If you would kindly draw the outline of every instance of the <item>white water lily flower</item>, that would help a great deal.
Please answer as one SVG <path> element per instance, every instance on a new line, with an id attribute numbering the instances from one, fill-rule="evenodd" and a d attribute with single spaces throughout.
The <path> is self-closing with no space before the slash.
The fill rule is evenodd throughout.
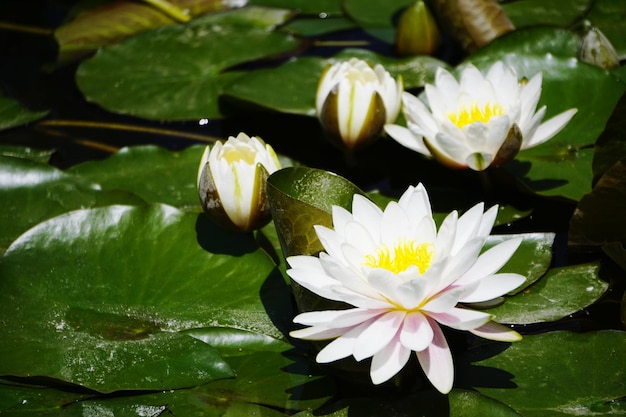
<path id="1" fill-rule="evenodd" d="M 474 170 L 483 170 L 492 165 L 498 166 L 512 159 L 521 150 L 536 146 L 552 138 L 570 121 L 578 109 L 570 109 L 541 123 L 546 111 L 545 105 L 535 112 L 541 94 L 542 74 L 538 73 L 527 82 L 518 80 L 515 70 L 506 66 L 501 62 L 496 62 L 484 76 L 476 67 L 469 65 L 463 69 L 459 83 L 446 69 L 438 68 L 434 85 L 426 84 L 425 91 L 428 107 L 419 98 L 407 93 L 403 93 L 403 106 L 408 128 L 393 124 L 385 126 L 386 133 L 405 147 L 434 158 L 445 165 L 455 168 L 470 168 Z"/>
<path id="2" fill-rule="evenodd" d="M 266 181 L 269 175 L 280 168 L 280 163 L 272 147 L 256 137 L 249 137 L 243 132 L 236 137 L 231 137 L 224 143 L 217 141 L 211 149 L 207 146 L 202 157 L 198 172 L 197 185 L 201 202 L 206 213 L 215 221 L 232 229 L 243 231 L 249 231 L 262 227 L 270 221 L 270 214 L 266 191 Z"/>
<path id="3" fill-rule="evenodd" d="M 440 325 L 466 331 L 485 338 L 501 341 L 516 341 L 522 337 L 516 332 L 492 321 L 493 316 L 485 312 L 471 310 L 461 304 L 488 301 L 503 295 L 521 285 L 525 279 L 519 274 L 497 272 L 511 257 L 521 242 L 521 238 L 511 238 L 480 254 L 496 218 L 496 205 L 485 212 L 483 204 L 479 203 L 460 217 L 454 212 L 450 213 L 437 231 L 426 191 L 422 185 L 407 189 L 397 203 L 392 201 L 383 211 L 363 196 L 355 194 L 351 213 L 342 208 L 333 207 L 333 229 L 316 225 L 316 232 L 325 250 L 318 256 L 295 256 L 287 258 L 290 268 L 287 272 L 294 281 L 322 297 L 354 306 L 344 310 L 304 312 L 294 318 L 294 322 L 311 327 L 290 332 L 292 337 L 312 340 L 334 339 L 319 352 L 316 359 L 322 364 L 352 356 L 358 361 L 372 357 L 370 376 L 375 385 L 390 379 L 402 369 L 414 350 L 426 375 L 436 389 L 443 393 L 451 391 L 454 373 L 451 353 Z"/>
<path id="4" fill-rule="evenodd" d="M 395 122 L 401 107 L 401 96 L 403 89 L 402 77 L 394 80 L 381 64 L 376 64 L 373 69 L 365 61 L 355 58 L 349 60 L 335 63 L 326 69 L 319 80 L 316 98 L 316 110 L 322 126 L 334 141 L 347 149 L 352 150 L 370 143 L 380 136 L 385 124 Z"/>

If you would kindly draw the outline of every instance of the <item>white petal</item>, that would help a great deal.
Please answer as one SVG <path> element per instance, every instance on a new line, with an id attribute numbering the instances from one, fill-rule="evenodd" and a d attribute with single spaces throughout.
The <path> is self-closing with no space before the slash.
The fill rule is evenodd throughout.
<path id="1" fill-rule="evenodd" d="M 435 263 L 449 256 L 453 248 L 457 229 L 458 215 L 457 211 L 453 211 L 446 216 L 446 217 L 439 228 L 435 245 L 435 255 L 432 262 Z"/>
<path id="2" fill-rule="evenodd" d="M 489 235 L 497 217 L 498 211 L 498 205 L 494 205 L 483 214 L 480 224 L 479 228 L 476 234 L 477 237 L 485 237 Z"/>
<path id="3" fill-rule="evenodd" d="M 359 250 L 363 254 L 373 253 L 379 245 L 379 229 L 369 229 L 363 224 L 356 221 L 352 221 L 346 225 L 345 232 L 345 237 L 346 241 Z M 374 231 L 374 237 L 372 234 Z"/>
<path id="4" fill-rule="evenodd" d="M 428 195 L 423 185 L 421 183 L 414 187 L 410 186 L 403 194 L 398 201 L 398 203 L 412 219 L 420 219 L 424 217 L 432 218 L 432 211 Z"/>
<path id="5" fill-rule="evenodd" d="M 351 328 L 335 328 L 331 329 L 323 327 L 310 327 L 293 331 L 288 334 L 292 337 L 307 340 L 326 340 L 335 338 L 340 336 L 346 333 Z"/>
<path id="6" fill-rule="evenodd" d="M 565 126 L 576 113 L 578 109 L 570 109 L 546 121 L 539 126 L 532 137 L 527 139 L 525 137 L 522 145 L 522 149 L 525 149 L 536 146 L 550 139 L 564 128 Z"/>
<path id="7" fill-rule="evenodd" d="M 386 133 L 393 139 L 401 145 L 409 149 L 430 157 L 430 153 L 423 142 L 423 136 L 415 134 L 409 129 L 399 125 L 387 124 L 384 127 Z"/>
<path id="8" fill-rule="evenodd" d="M 521 111 L 519 122 L 519 125 L 523 132 L 526 132 L 526 126 L 534 114 L 541 95 L 542 87 L 542 74 L 540 71 L 528 81 L 522 88 L 520 93 Z"/>
<path id="9" fill-rule="evenodd" d="M 354 345 L 353 355 L 358 362 L 379 352 L 389 343 L 393 340 L 403 321 L 406 313 L 402 311 L 391 311 L 374 319 L 372 323 L 360 333 Z"/>
<path id="10" fill-rule="evenodd" d="M 375 355 L 373 357 L 370 369 L 370 375 L 373 383 L 377 385 L 387 381 L 397 374 L 402 369 L 409 359 L 411 351 L 403 346 L 395 337 L 388 345 Z"/>
<path id="11" fill-rule="evenodd" d="M 470 240 L 476 236 L 482 220 L 484 208 L 484 203 L 478 203 L 463 214 L 457 221 L 457 228 L 453 248 L 450 254 L 453 256 Z"/>
<path id="12" fill-rule="evenodd" d="M 515 289 L 525 282 L 525 277 L 521 275 L 512 273 L 502 273 L 488 276 L 477 281 L 477 287 L 470 292 L 463 295 L 460 301 L 463 302 L 479 302 L 491 300 L 501 296 Z"/>
<path id="13" fill-rule="evenodd" d="M 402 344 L 407 348 L 414 351 L 421 351 L 426 349 L 433 339 L 433 331 L 426 317 L 420 312 L 407 313 L 399 336 Z"/>
<path id="14" fill-rule="evenodd" d="M 433 318 L 440 323 L 449 327 L 459 330 L 471 330 L 482 326 L 488 322 L 493 318 L 493 315 L 479 311 L 472 310 L 461 308 L 452 308 L 445 312 L 439 313 L 429 313 L 429 317 Z"/>
<path id="15" fill-rule="evenodd" d="M 430 313 L 443 313 L 448 311 L 454 308 L 458 303 L 459 298 L 463 293 L 465 289 L 459 288 L 451 288 L 442 293 L 438 294 L 427 302 L 420 310 Z"/>
<path id="16" fill-rule="evenodd" d="M 338 259 L 342 259 L 343 255 L 342 254 L 341 245 L 343 244 L 343 240 L 341 236 L 334 230 L 320 225 L 313 225 L 318 238 L 327 253 L 331 256 Z"/>
<path id="17" fill-rule="evenodd" d="M 385 209 L 382 219 L 380 229 L 382 242 L 388 244 L 392 248 L 400 239 L 409 237 L 407 231 L 410 230 L 411 221 L 404 209 L 397 202 L 390 202 Z"/>
<path id="18" fill-rule="evenodd" d="M 379 230 L 383 212 L 377 205 L 367 198 L 356 193 L 353 198 L 352 209 L 353 220 L 363 224 L 366 229 L 370 231 L 373 239 L 375 240 Z"/>
<path id="19" fill-rule="evenodd" d="M 483 247 L 484 242 L 482 238 L 476 238 L 463 246 L 458 253 L 453 255 L 448 258 L 440 280 L 439 288 L 442 289 L 454 283 L 456 285 L 457 281 L 474 265 Z"/>
<path id="20" fill-rule="evenodd" d="M 402 99 L 404 108 L 405 116 L 409 125 L 411 124 L 415 124 L 417 129 L 424 134 L 432 134 L 438 130 L 437 124 L 430 111 L 426 106 L 419 98 L 408 93 L 404 93 Z"/>
<path id="21" fill-rule="evenodd" d="M 435 388 L 443 394 L 447 394 L 452 388 L 454 377 L 454 370 L 451 353 L 442 331 L 435 322 L 431 322 L 431 326 L 433 330 L 434 334 L 433 340 L 430 346 L 422 351 L 416 353 L 420 364 L 426 375 Z"/>
<path id="22" fill-rule="evenodd" d="M 319 326 L 329 328 L 343 328 L 355 326 L 361 323 L 384 313 L 387 310 L 374 310 L 358 308 L 352 308 L 354 309 L 340 310 L 316 311 L 301 313 L 294 318 L 292 322 L 309 326 Z"/>
<path id="23" fill-rule="evenodd" d="M 513 330 L 496 322 L 491 321 L 478 328 L 469 331 L 480 337 L 486 338 L 486 339 L 504 342 L 513 342 L 521 340 L 523 338 L 520 334 Z"/>
<path id="24" fill-rule="evenodd" d="M 369 321 L 363 323 L 360 325 L 353 328 L 327 345 L 317 354 L 316 359 L 317 363 L 327 363 L 342 359 L 352 355 L 355 342 L 362 331 L 371 323 Z"/>
<path id="25" fill-rule="evenodd" d="M 511 238 L 489 249 L 480 256 L 470 270 L 465 273 L 457 282 L 457 284 L 462 284 L 469 283 L 493 274 L 499 270 L 504 264 L 506 264 L 522 242 L 522 238 Z"/>
<path id="26" fill-rule="evenodd" d="M 332 206 L 332 210 L 333 228 L 336 233 L 340 236 L 345 236 L 345 225 L 353 220 L 353 215 L 347 210 L 342 207 L 336 206 Z"/>

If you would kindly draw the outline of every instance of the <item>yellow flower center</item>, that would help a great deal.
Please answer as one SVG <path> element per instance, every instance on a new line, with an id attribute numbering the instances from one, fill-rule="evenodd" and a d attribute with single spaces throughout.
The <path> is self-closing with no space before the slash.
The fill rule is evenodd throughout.
<path id="1" fill-rule="evenodd" d="M 422 275 L 428 269 L 431 263 L 433 252 L 431 243 L 421 243 L 419 244 L 412 240 L 402 239 L 395 244 L 391 249 L 388 245 L 384 244 L 377 248 L 374 254 L 367 254 L 364 264 L 369 267 L 376 268 L 383 268 L 395 273 L 399 273 L 404 271 L 411 266 L 416 266 Z"/>
<path id="2" fill-rule="evenodd" d="M 222 155 L 224 159 L 229 163 L 227 164 L 232 164 L 236 162 L 243 161 L 251 166 L 255 161 L 256 155 L 256 151 L 251 147 L 247 146 L 229 147 L 224 146 Z"/>
<path id="3" fill-rule="evenodd" d="M 460 128 L 475 122 L 481 122 L 485 123 L 495 116 L 499 116 L 503 114 L 503 109 L 501 105 L 497 103 L 487 103 L 482 107 L 475 103 L 470 104 L 472 105 L 465 105 L 458 109 L 456 113 L 451 112 L 447 114 L 450 121 Z"/>

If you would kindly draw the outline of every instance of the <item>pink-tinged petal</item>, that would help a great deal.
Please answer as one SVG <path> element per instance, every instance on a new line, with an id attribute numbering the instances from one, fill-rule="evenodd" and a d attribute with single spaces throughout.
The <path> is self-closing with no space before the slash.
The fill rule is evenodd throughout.
<path id="1" fill-rule="evenodd" d="M 493 317 L 493 315 L 479 311 L 472 310 L 461 308 L 452 308 L 445 312 L 439 313 L 428 313 L 429 317 L 446 326 L 459 330 L 463 330 L 465 331 L 477 328 L 489 322 Z"/>
<path id="2" fill-rule="evenodd" d="M 406 313 L 402 311 L 391 311 L 374 319 L 372 323 L 360 333 L 355 342 L 353 352 L 354 358 L 359 361 L 372 356 L 379 352 L 392 341 L 402 324 Z"/>
<path id="3" fill-rule="evenodd" d="M 409 149 L 430 157 L 430 153 L 424 144 L 422 136 L 414 134 L 411 130 L 399 125 L 387 124 L 384 128 L 386 133 L 393 139 L 401 145 Z"/>
<path id="4" fill-rule="evenodd" d="M 470 240 L 476 236 L 482 219 L 484 208 L 484 203 L 480 202 L 468 210 L 459 218 L 457 222 L 455 239 L 451 253 L 453 256 Z"/>
<path id="5" fill-rule="evenodd" d="M 399 335 L 400 341 L 406 348 L 415 351 L 421 351 L 427 348 L 432 341 L 434 333 L 426 317 L 419 312 L 408 313 L 405 319 Z"/>
<path id="6" fill-rule="evenodd" d="M 296 316 L 293 320 L 294 323 L 310 326 L 317 326 L 329 328 L 343 328 L 352 327 L 385 313 L 386 309 L 373 310 L 358 308 L 343 310 L 337 310 L 315 311 L 302 313 Z"/>
<path id="7" fill-rule="evenodd" d="M 477 237 L 485 237 L 489 235 L 497 217 L 498 211 L 498 205 L 494 205 L 483 214 L 480 224 L 479 228 L 476 234 Z"/>
<path id="8" fill-rule="evenodd" d="M 384 348 L 373 356 L 370 371 L 370 375 L 373 383 L 377 385 L 386 382 L 394 376 L 405 366 L 409 359 L 411 351 L 407 349 L 398 341 L 396 337 Z"/>
<path id="9" fill-rule="evenodd" d="M 451 352 L 442 331 L 437 324 L 429 319 L 434 333 L 433 339 L 431 345 L 427 348 L 421 351 L 416 352 L 419 362 L 426 375 L 435 388 L 443 394 L 447 394 L 452 388 L 454 377 L 454 370 Z"/>
<path id="10" fill-rule="evenodd" d="M 532 137 L 527 140 L 525 137 L 522 145 L 522 149 L 525 149 L 536 146 L 547 141 L 560 132 L 576 113 L 578 109 L 572 108 L 546 121 L 539 126 Z"/>
<path id="11" fill-rule="evenodd" d="M 368 321 L 347 331 L 347 332 L 331 342 L 327 345 L 317 354 L 316 359 L 317 363 L 327 363 L 348 357 L 353 354 L 353 350 L 357 339 L 361 332 L 369 326 L 370 322 Z"/>
<path id="12" fill-rule="evenodd" d="M 396 292 L 398 299 L 396 300 L 399 305 L 408 310 L 412 310 L 416 309 L 423 304 L 425 297 L 432 287 L 429 283 L 427 279 L 423 279 L 423 277 L 418 277 L 418 278 L 407 280 L 404 283 L 397 287 Z M 401 279 L 405 277 L 401 277 Z"/>
<path id="13" fill-rule="evenodd" d="M 456 283 L 460 285 L 472 282 L 493 274 L 499 270 L 504 264 L 506 264 L 522 242 L 522 238 L 511 238 L 491 248 L 482 254 L 473 265 Z"/>
<path id="14" fill-rule="evenodd" d="M 470 330 L 471 333 L 483 338 L 496 341 L 507 342 L 515 342 L 521 340 L 522 336 L 517 332 L 505 326 L 495 322 L 491 321 L 476 329 Z"/>
<path id="15" fill-rule="evenodd" d="M 517 288 L 525 282 L 525 277 L 521 275 L 513 273 L 502 273 L 485 277 L 477 281 L 475 281 L 478 285 L 470 292 L 465 293 L 462 297 L 460 301 L 470 303 L 487 301 L 501 296 Z"/>
<path id="16" fill-rule="evenodd" d="M 307 340 L 326 340 L 335 338 L 341 336 L 351 329 L 349 328 L 335 328 L 331 329 L 323 327 L 309 327 L 307 328 L 301 329 L 290 332 L 289 335 L 294 338 L 302 339 Z"/>

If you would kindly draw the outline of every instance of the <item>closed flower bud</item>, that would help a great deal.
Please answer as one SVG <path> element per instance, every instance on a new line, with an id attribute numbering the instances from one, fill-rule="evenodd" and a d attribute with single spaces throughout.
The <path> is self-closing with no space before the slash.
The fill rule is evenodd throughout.
<path id="1" fill-rule="evenodd" d="M 579 58 L 583 61 L 607 70 L 619 67 L 620 64 L 618 55 L 610 41 L 605 36 L 597 27 L 591 26 L 586 28 L 586 32 L 582 39 L 581 45 L 579 51 Z"/>
<path id="2" fill-rule="evenodd" d="M 386 123 L 391 123 L 396 120 L 401 106 L 401 94 L 403 90 L 403 83 L 400 76 L 396 81 L 391 76 L 380 64 L 372 68 L 365 61 L 353 58 L 348 61 L 338 62 L 328 67 L 322 75 L 319 81 L 316 100 L 316 108 L 319 119 L 324 129 L 334 143 L 348 150 L 354 150 L 372 142 L 380 136 Z"/>
<path id="3" fill-rule="evenodd" d="M 197 183 L 200 200 L 206 214 L 215 222 L 229 229 L 246 232 L 260 228 L 267 224 L 271 219 L 266 190 L 266 181 L 269 175 L 280 168 L 280 164 L 271 146 L 266 144 L 261 140 L 255 137 L 251 138 L 242 132 L 236 137 L 231 137 L 224 143 L 219 141 L 210 149 L 207 145 L 199 166 Z"/>
<path id="4" fill-rule="evenodd" d="M 441 40 L 438 28 L 436 22 L 426 4 L 422 0 L 418 0 L 403 11 L 399 19 L 396 35 L 396 50 L 398 54 L 402 56 L 421 55 L 431 55 L 438 47 Z"/>

